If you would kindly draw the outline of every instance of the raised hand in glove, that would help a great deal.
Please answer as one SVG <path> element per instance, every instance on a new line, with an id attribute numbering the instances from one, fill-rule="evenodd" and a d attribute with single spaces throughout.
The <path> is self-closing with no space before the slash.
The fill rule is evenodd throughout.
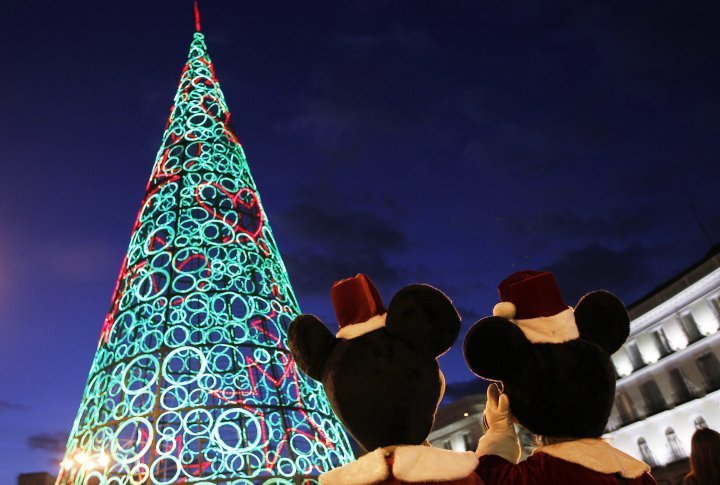
<path id="1" fill-rule="evenodd" d="M 480 438 L 476 452 L 476 456 L 491 455 L 497 455 L 512 463 L 517 463 L 520 456 L 520 447 L 518 437 L 514 428 L 512 414 L 510 413 L 509 400 L 506 394 L 500 394 L 496 384 L 491 384 L 487 390 L 487 399 L 483 416 L 483 422 L 485 429 L 485 434 Z"/>

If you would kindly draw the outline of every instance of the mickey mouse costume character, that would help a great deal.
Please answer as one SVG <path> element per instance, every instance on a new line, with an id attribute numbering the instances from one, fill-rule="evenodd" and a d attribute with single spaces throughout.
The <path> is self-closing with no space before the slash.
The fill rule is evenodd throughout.
<path id="1" fill-rule="evenodd" d="M 436 359 L 449 349 L 459 335 L 460 319 L 452 303 L 442 292 L 428 285 L 408 285 L 395 295 L 386 310 L 377 290 L 369 278 L 361 274 L 335 283 L 331 290 L 332 301 L 340 329 L 334 337 L 321 321 L 313 315 L 300 315 L 289 326 L 289 348 L 299 368 L 312 378 L 322 382 L 331 406 L 350 433 L 367 451 L 374 450 L 355 461 L 320 475 L 320 484 L 414 484 L 447 483 L 457 485 L 482 483 L 474 472 L 478 462 L 474 453 L 431 448 L 426 440 L 433 424 L 435 413 L 444 391 L 444 380 Z"/>
<path id="2" fill-rule="evenodd" d="M 565 484 L 604 485 L 623 483 L 630 485 L 655 484 L 648 465 L 616 449 L 601 438 L 613 405 L 616 377 L 610 355 L 619 349 L 629 335 L 629 318 L 622 302 L 608 291 L 595 291 L 584 296 L 574 309 L 565 305 L 552 273 L 537 271 L 520 271 L 509 276 L 498 286 L 501 301 L 493 310 L 493 316 L 478 321 L 466 335 L 463 351 L 469 368 L 479 377 L 502 383 L 503 394 L 494 383 L 488 389 L 488 400 L 484 417 L 487 430 L 478 445 L 479 465 L 476 472 L 488 485 Z M 539 446 L 527 460 L 518 464 L 519 447 L 513 424 L 514 419 L 538 436 Z"/>

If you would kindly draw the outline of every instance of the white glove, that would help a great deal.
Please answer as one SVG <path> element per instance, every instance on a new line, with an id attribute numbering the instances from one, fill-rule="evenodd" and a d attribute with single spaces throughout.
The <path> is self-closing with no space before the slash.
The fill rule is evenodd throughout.
<path id="1" fill-rule="evenodd" d="M 483 416 L 483 423 L 485 427 L 485 434 L 480 438 L 476 452 L 476 456 L 491 455 L 497 455 L 512 463 L 517 463 L 520 456 L 520 444 L 513 423 L 513 418 L 510 412 L 509 400 L 506 394 L 500 394 L 496 384 L 491 384 L 487 390 L 487 399 Z"/>

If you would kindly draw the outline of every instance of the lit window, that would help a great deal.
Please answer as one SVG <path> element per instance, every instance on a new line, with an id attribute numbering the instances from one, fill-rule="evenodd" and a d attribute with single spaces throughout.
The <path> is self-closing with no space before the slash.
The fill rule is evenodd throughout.
<path id="1" fill-rule="evenodd" d="M 687 458 L 687 454 L 682 444 L 673 429 L 673 428 L 668 427 L 665 432 L 667 440 L 671 453 L 672 461 L 678 461 Z"/>
<path id="2" fill-rule="evenodd" d="M 720 318 L 720 295 L 714 295 L 709 299 L 709 303 L 710 303 L 715 313 L 716 317 Z"/>
<path id="3" fill-rule="evenodd" d="M 666 401 L 656 382 L 651 379 L 640 385 L 640 389 L 645 402 L 645 408 L 647 415 L 652 415 L 667 409 Z"/>
<path id="4" fill-rule="evenodd" d="M 630 423 L 636 421 L 638 417 L 634 406 L 630 398 L 626 392 L 620 392 L 616 398 L 616 403 L 617 407 L 620 417 L 622 425 Z"/>
<path id="5" fill-rule="evenodd" d="M 715 295 L 707 300 L 713 311 L 711 312 L 703 312 L 700 318 L 697 319 L 698 329 L 705 335 L 710 335 L 716 333 L 720 327 L 720 295 Z"/>
<path id="6" fill-rule="evenodd" d="M 720 363 L 715 355 L 711 352 L 707 352 L 696 359 L 696 364 L 702 375 L 705 381 L 706 387 L 706 392 L 710 392 L 720 388 Z"/>
<path id="7" fill-rule="evenodd" d="M 659 350 L 660 354 L 660 358 L 666 356 L 672 352 L 671 344 L 670 344 L 667 336 L 663 328 L 661 327 L 652 332 L 652 336 L 655 341 L 656 346 Z"/>
<path id="8" fill-rule="evenodd" d="M 645 366 L 646 365 L 635 341 L 628 341 L 624 347 L 627 354 L 630 360 L 633 370 L 636 370 Z"/>
<path id="9" fill-rule="evenodd" d="M 645 364 L 652 364 L 658 361 L 662 356 L 657 340 L 654 338 L 653 334 L 643 334 L 638 336 L 637 340 L 637 345 L 642 359 Z"/>
<path id="10" fill-rule="evenodd" d="M 665 333 L 672 351 L 676 351 L 684 349 L 688 344 L 688 337 L 686 332 L 679 321 L 672 319 L 665 324 Z"/>
<path id="11" fill-rule="evenodd" d="M 658 464 L 656 460 L 645 439 L 641 437 L 637 442 L 643 461 L 651 467 L 656 467 Z"/>
<path id="12" fill-rule="evenodd" d="M 696 341 L 703 337 L 699 330 L 695 319 L 692 314 L 693 313 L 688 312 L 683 314 L 679 315 L 679 319 L 682 327 L 685 332 L 689 342 L 691 343 Z"/>
<path id="13" fill-rule="evenodd" d="M 689 401 L 694 396 L 691 392 L 687 381 L 683 373 L 680 368 L 674 368 L 669 370 L 668 375 L 674 396 L 674 401 L 675 405 Z"/>
<path id="14" fill-rule="evenodd" d="M 612 359 L 619 377 L 624 377 L 630 375 L 633 371 L 633 365 L 628 355 L 624 349 L 621 349 L 613 355 Z"/>

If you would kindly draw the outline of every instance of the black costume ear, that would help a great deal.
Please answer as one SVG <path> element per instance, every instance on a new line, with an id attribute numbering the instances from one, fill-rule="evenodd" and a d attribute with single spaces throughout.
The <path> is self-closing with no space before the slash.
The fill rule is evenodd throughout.
<path id="1" fill-rule="evenodd" d="M 519 327 L 506 318 L 493 316 L 482 319 L 471 328 L 465 338 L 463 346 L 464 358 L 471 371 L 482 378 L 490 380 L 505 380 L 512 372 L 521 371 L 524 367 L 524 361 L 529 354 L 531 344 Z"/>
<path id="2" fill-rule="evenodd" d="M 576 323 L 579 331 L 580 337 L 598 344 L 607 354 L 613 354 L 621 347 L 629 335 L 630 321 L 627 311 L 621 300 L 607 291 L 594 291 L 581 298 L 574 311 Z"/>
<path id="3" fill-rule="evenodd" d="M 397 293 L 389 304 L 386 319 L 386 331 L 408 344 L 412 349 L 421 354 L 436 358 L 448 350 L 456 340 L 460 329 L 460 316 L 448 297 L 439 290 L 428 285 L 420 284 L 406 286 Z"/>
<path id="4" fill-rule="evenodd" d="M 337 340 L 320 320 L 313 315 L 303 314 L 294 319 L 291 323 L 288 330 L 288 345 L 293 358 L 300 369 L 313 379 L 321 380 L 325 362 L 335 345 Z"/>

